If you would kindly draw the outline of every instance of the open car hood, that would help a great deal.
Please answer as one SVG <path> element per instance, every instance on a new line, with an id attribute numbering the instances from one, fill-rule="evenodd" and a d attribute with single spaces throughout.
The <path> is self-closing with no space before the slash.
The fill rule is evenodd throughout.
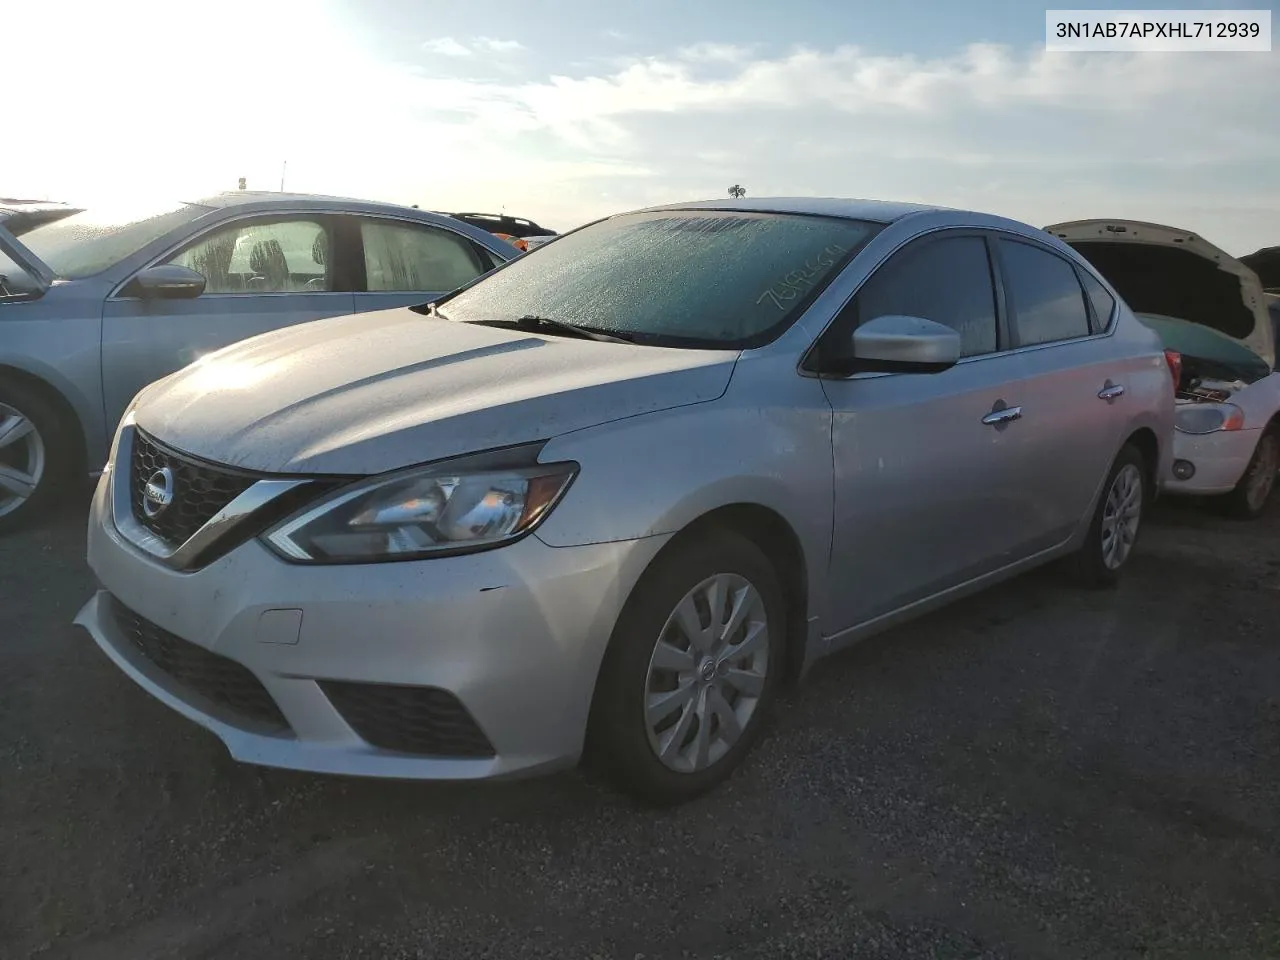
<path id="1" fill-rule="evenodd" d="M 12 235 L 0 221 L 0 251 L 27 273 L 38 285 L 41 292 L 47 291 L 55 276 L 46 265 Z"/>
<path id="2" fill-rule="evenodd" d="M 1044 228 L 1079 252 L 1114 286 L 1135 313 L 1172 317 L 1209 327 L 1246 346 L 1271 368 L 1275 362 L 1274 334 L 1259 277 L 1244 264 L 1197 235 L 1179 228 L 1130 220 L 1097 220 L 1060 223 Z"/>

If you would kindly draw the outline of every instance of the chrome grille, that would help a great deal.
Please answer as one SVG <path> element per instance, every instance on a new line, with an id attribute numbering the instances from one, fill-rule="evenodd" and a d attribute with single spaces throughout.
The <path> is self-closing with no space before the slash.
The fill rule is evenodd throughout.
<path id="1" fill-rule="evenodd" d="M 134 518 L 151 532 L 174 547 L 183 544 L 216 514 L 254 483 L 256 478 L 247 474 L 215 466 L 169 449 L 138 430 L 134 435 L 130 479 L 130 502 Z M 167 507 L 149 517 L 144 507 L 144 491 L 148 482 L 165 467 L 173 475 L 172 500 Z"/>

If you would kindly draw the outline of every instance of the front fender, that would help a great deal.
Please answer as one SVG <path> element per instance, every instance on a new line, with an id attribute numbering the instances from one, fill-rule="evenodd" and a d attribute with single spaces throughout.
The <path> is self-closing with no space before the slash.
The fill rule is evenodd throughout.
<path id="1" fill-rule="evenodd" d="M 102 405 L 100 352 L 102 313 L 101 289 L 92 282 L 56 284 L 38 300 L 0 305 L 0 367 L 7 367 L 40 381 L 57 392 L 72 410 L 84 439 L 86 462 L 91 470 L 100 467 L 105 460 L 106 432 Z"/>
<path id="2" fill-rule="evenodd" d="M 575 460 L 582 469 L 564 499 L 538 530 L 538 536 L 551 546 L 571 546 L 674 534 L 713 510 L 735 504 L 759 505 L 775 512 L 795 531 L 807 564 L 811 613 L 819 613 L 823 605 L 832 529 L 833 471 L 831 440 L 831 410 L 817 381 L 796 375 L 793 360 L 761 357 L 741 360 L 725 395 L 716 400 L 636 417 L 559 436 L 545 445 L 542 461 Z"/>

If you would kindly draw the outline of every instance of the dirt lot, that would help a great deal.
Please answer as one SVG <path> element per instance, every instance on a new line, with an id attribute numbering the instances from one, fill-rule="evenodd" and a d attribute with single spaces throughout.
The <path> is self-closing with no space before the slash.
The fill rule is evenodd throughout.
<path id="1" fill-rule="evenodd" d="M 72 508 L 51 528 L 0 541 L 0 957 L 146 958 L 689 957 L 1127 957 L 1280 958 L 1280 509 L 1259 525 L 1227 523 L 1197 508 L 1164 506 L 1147 530 L 1127 583 L 1116 593 L 1078 593 L 1051 572 L 1036 573 L 825 662 L 789 702 L 773 734 L 725 789 L 689 807 L 659 814 L 638 809 L 576 774 L 530 783 L 473 787 L 351 781 L 260 770 L 231 762 L 215 738 L 154 702 L 117 671 L 70 621 L 92 586 L 81 558 L 83 512 Z"/>

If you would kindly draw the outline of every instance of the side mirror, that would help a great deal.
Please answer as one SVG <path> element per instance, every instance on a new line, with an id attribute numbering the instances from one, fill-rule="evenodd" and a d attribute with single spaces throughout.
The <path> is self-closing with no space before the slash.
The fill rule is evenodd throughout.
<path id="1" fill-rule="evenodd" d="M 873 319 L 856 328 L 852 335 L 853 364 L 857 371 L 926 373 L 940 372 L 953 366 L 960 359 L 961 343 L 959 334 L 950 327 L 920 317 L 889 315 Z"/>
<path id="2" fill-rule="evenodd" d="M 190 268 L 176 264 L 168 264 L 150 267 L 139 272 L 126 286 L 122 292 L 123 296 L 145 299 L 192 299 L 200 296 L 206 288 L 206 278 Z"/>

